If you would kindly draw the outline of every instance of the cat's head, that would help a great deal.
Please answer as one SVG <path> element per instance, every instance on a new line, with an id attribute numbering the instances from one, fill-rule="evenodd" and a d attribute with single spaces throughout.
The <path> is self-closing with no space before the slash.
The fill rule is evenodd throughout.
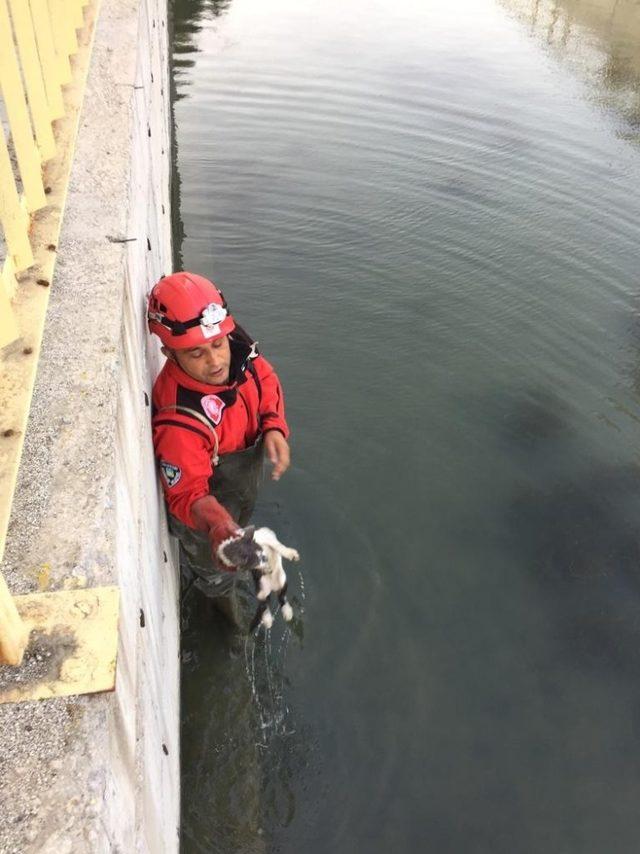
<path id="1" fill-rule="evenodd" d="M 252 525 L 244 529 L 242 536 L 224 541 L 218 548 L 218 556 L 224 565 L 244 570 L 265 570 L 267 563 L 267 558 L 262 548 L 254 541 L 253 536 L 256 527 Z"/>

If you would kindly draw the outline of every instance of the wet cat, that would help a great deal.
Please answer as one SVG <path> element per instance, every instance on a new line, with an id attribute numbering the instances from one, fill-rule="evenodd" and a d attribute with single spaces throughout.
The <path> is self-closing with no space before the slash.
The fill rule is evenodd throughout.
<path id="1" fill-rule="evenodd" d="M 287 547 L 280 543 L 273 531 L 264 527 L 256 529 L 254 525 L 245 528 L 241 537 L 225 540 L 218 548 L 218 556 L 223 564 L 230 567 L 251 570 L 254 578 L 259 606 L 250 627 L 250 632 L 260 624 L 269 629 L 273 623 L 273 617 L 269 607 L 269 598 L 272 592 L 277 594 L 283 617 L 287 622 L 292 619 L 293 611 L 286 598 L 287 588 L 287 578 L 283 567 L 282 558 L 293 561 L 299 561 L 299 554 L 295 549 Z"/>

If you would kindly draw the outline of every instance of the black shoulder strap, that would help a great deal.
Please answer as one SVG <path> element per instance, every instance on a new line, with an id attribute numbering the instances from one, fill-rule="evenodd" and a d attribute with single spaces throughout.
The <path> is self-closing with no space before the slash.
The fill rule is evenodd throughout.
<path id="1" fill-rule="evenodd" d="M 262 388 L 257 369 L 254 364 L 252 358 L 248 363 L 247 367 L 251 374 L 255 382 L 258 394 L 258 401 L 260 406 L 262 399 Z"/>

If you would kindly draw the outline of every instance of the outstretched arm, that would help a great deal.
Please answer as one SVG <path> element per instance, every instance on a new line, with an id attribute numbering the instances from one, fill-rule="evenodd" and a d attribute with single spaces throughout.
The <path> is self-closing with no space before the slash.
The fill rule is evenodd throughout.
<path id="1" fill-rule="evenodd" d="M 260 428 L 263 435 L 266 454 L 273 466 L 272 479 L 277 481 L 288 468 L 290 463 L 290 452 L 288 442 L 289 431 L 285 416 L 283 392 L 278 377 L 273 368 L 262 355 L 255 360 L 255 368 L 259 377 L 261 396 L 259 414 Z"/>
<path id="2" fill-rule="evenodd" d="M 290 449 L 287 441 L 280 431 L 275 428 L 264 433 L 264 445 L 267 456 L 273 466 L 271 477 L 275 481 L 279 480 L 281 476 L 288 468 L 290 464 Z"/>

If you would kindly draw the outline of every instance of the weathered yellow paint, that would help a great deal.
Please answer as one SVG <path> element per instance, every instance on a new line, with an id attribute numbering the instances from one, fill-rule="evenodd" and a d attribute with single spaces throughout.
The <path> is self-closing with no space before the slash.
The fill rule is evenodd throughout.
<path id="1" fill-rule="evenodd" d="M 4 270 L 9 267 L 5 263 L 5 267 L 0 272 L 0 349 L 12 342 L 18 337 L 18 329 L 17 324 L 11 303 L 11 299 L 13 292 L 9 287 L 7 278 L 4 274 Z"/>
<path id="2" fill-rule="evenodd" d="M 18 474 L 18 470 L 26 429 L 33 385 L 37 368 L 41 339 L 41 333 L 47 306 L 49 288 L 39 286 L 32 280 L 20 284 L 12 305 L 20 340 L 12 346 L 0 351 L 0 561 L 4 550 L 6 533 L 11 513 L 11 504 Z"/>
<path id="3" fill-rule="evenodd" d="M 70 0 L 70 8 L 69 13 L 75 29 L 78 30 L 82 29 L 84 25 L 83 5 L 82 0 Z"/>
<path id="4" fill-rule="evenodd" d="M 2 93 L 11 130 L 12 141 L 15 149 L 26 200 L 27 211 L 36 211 L 47 203 L 42 182 L 40 156 L 34 140 L 15 47 L 11 35 L 11 30 L 6 0 L 0 0 L 0 43 L 3 47 L 0 51 L 0 89 Z"/>
<path id="5" fill-rule="evenodd" d="M 0 280 L 4 286 L 5 291 L 8 295 L 10 300 L 13 300 L 15 296 L 17 288 L 17 281 L 16 277 L 17 273 L 15 266 L 10 257 L 5 260 L 4 266 L 0 270 Z"/>
<path id="6" fill-rule="evenodd" d="M 66 49 L 69 56 L 75 54 L 78 45 L 77 38 L 75 18 L 75 14 L 77 7 L 75 0 L 60 0 L 62 7 L 66 30 Z"/>
<path id="7" fill-rule="evenodd" d="M 48 0 L 48 4 L 52 29 L 53 39 L 58 67 L 59 73 L 59 81 L 64 85 L 70 82 L 72 78 L 71 68 L 69 60 L 69 50 L 67 37 L 68 23 L 65 6 L 65 0 Z"/>
<path id="8" fill-rule="evenodd" d="M 10 593 L 3 577 L 0 572 L 0 663 L 19 665 L 22 661 L 23 655 L 28 639 L 29 629 L 22 619 L 17 609 L 15 602 Z"/>
<path id="9" fill-rule="evenodd" d="M 55 152 L 55 143 L 51 123 L 53 117 L 48 104 L 42 72 L 37 49 L 34 27 L 28 3 L 23 0 L 9 0 L 9 6 L 28 98 L 31 117 L 42 162 L 52 157 Z"/>
<path id="10" fill-rule="evenodd" d="M 43 563 L 37 573 L 37 579 L 38 587 L 40 591 L 45 591 L 49 585 L 50 581 L 51 571 L 51 566 L 47 563 Z"/>
<path id="11" fill-rule="evenodd" d="M 3 128 L 0 125 L 0 224 L 3 228 L 8 250 L 17 269 L 25 269 L 33 264 L 33 257 L 28 235 L 29 219 L 26 210 L 21 201 L 17 190 Z"/>
<path id="12" fill-rule="evenodd" d="M 35 29 L 37 45 L 50 112 L 53 119 L 61 118 L 64 114 L 64 104 L 61 89 L 61 77 L 54 42 L 48 5 L 47 0 L 28 0 L 31 8 L 32 18 L 36 24 Z"/>
<path id="13" fill-rule="evenodd" d="M 119 592 L 117 587 L 99 587 L 89 589 L 69 590 L 16 596 L 13 601 L 29 635 L 29 643 L 26 649 L 25 665 L 21 671 L 11 670 L 4 678 L 0 672 L 0 703 L 15 702 L 114 690 L 115 684 L 118 635 Z M 39 650 L 43 660 L 43 672 L 30 676 L 29 664 Z M 20 683 L 11 678 L 17 671 L 20 676 Z"/>

